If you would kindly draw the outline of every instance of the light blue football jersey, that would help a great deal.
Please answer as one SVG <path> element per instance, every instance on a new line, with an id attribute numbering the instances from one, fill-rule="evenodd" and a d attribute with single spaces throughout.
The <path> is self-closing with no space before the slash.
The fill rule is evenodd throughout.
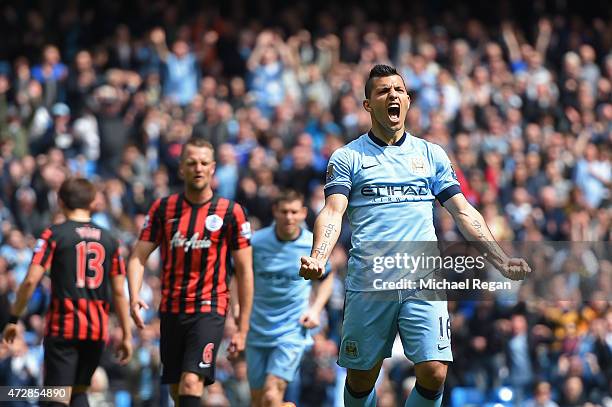
<path id="1" fill-rule="evenodd" d="M 283 343 L 301 343 L 308 344 L 312 342 L 308 329 L 299 324 L 299 318 L 308 309 L 312 282 L 305 280 L 298 274 L 301 256 L 309 256 L 313 242 L 313 233 L 303 228 L 297 239 L 293 241 L 279 241 L 273 225 L 254 232 L 251 242 L 253 253 L 254 291 L 253 307 L 250 322 L 250 327 L 247 341 L 249 345 L 271 347 Z"/>
<path id="2" fill-rule="evenodd" d="M 437 241 L 433 219 L 433 206 L 436 199 L 442 202 L 461 191 L 449 158 L 440 146 L 415 137 L 407 133 L 393 145 L 387 145 L 369 132 L 332 153 L 328 166 L 325 189 L 325 196 L 340 193 L 348 197 L 348 216 L 352 230 L 350 255 L 346 289 L 356 291 L 368 291 L 371 287 L 371 276 L 366 275 L 371 271 L 372 259 L 372 248 L 389 243 L 387 255 L 391 255 L 398 242 L 424 242 Z M 415 247 L 413 255 L 421 255 L 421 250 Z M 428 251 L 436 244 L 426 244 Z M 403 248 L 412 247 L 404 244 Z M 387 249 L 381 248 L 381 253 Z"/>

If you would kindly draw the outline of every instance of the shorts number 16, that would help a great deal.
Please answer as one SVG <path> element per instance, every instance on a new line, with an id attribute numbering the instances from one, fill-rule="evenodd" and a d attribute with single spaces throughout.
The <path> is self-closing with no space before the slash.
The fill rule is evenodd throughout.
<path id="1" fill-rule="evenodd" d="M 446 338 L 450 340 L 451 334 L 451 324 L 450 317 L 449 317 L 447 318 L 446 319 Z M 444 328 L 443 317 L 439 317 L 439 328 L 440 338 L 444 338 L 444 333 L 445 329 Z"/>

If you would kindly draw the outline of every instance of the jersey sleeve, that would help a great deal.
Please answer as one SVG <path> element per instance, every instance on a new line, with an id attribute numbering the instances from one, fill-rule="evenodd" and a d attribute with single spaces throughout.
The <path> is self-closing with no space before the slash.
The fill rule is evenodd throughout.
<path id="1" fill-rule="evenodd" d="M 124 260 L 121 254 L 121 246 L 117 242 L 116 248 L 113 254 L 112 258 L 111 271 L 110 275 L 112 277 L 120 275 L 126 275 L 126 269 Z"/>
<path id="2" fill-rule="evenodd" d="M 234 204 L 232 211 L 232 225 L 231 232 L 228 234 L 230 250 L 237 250 L 251 246 L 251 237 L 252 235 L 250 222 L 248 221 L 246 213 L 242 206 L 238 204 Z"/>
<path id="3" fill-rule="evenodd" d="M 54 254 L 56 246 L 56 241 L 54 240 L 53 231 L 48 227 L 41 235 L 37 241 L 34 249 L 34 253 L 32 259 L 31 264 L 39 265 L 46 269 L 50 267 Z"/>
<path id="4" fill-rule="evenodd" d="M 348 197 L 352 188 L 351 157 L 348 150 L 344 148 L 340 148 L 334 152 L 330 158 L 327 168 L 326 177 L 326 181 L 324 189 L 326 197 L 338 193 L 342 194 Z"/>
<path id="5" fill-rule="evenodd" d="M 139 240 L 151 242 L 160 243 L 162 238 L 162 224 L 161 203 L 161 199 L 159 199 L 154 202 L 145 218 L 145 219 L 139 238 Z"/>
<path id="6" fill-rule="evenodd" d="M 461 192 L 460 186 L 450 160 L 445 151 L 439 145 L 434 145 L 433 152 L 433 162 L 435 170 L 434 179 L 432 185 L 432 192 L 442 204 L 451 197 Z"/>

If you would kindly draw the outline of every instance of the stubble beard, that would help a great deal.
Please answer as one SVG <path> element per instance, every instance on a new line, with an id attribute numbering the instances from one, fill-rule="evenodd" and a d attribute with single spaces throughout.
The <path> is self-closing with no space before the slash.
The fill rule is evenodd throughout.
<path id="1" fill-rule="evenodd" d="M 198 193 L 200 193 L 204 191 L 208 188 L 210 183 L 208 182 L 207 182 L 203 184 L 202 185 L 201 187 L 197 185 L 194 183 L 187 183 L 186 186 L 187 190 L 191 192 Z"/>

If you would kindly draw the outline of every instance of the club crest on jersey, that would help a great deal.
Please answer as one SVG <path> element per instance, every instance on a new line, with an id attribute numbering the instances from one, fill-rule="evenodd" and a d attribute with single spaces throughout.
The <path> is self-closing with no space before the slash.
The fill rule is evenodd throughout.
<path id="1" fill-rule="evenodd" d="M 212 232 L 216 232 L 216 231 L 220 230 L 223 224 L 223 219 L 219 216 L 215 214 L 208 216 L 205 221 L 205 225 L 206 229 Z"/>
<path id="2" fill-rule="evenodd" d="M 329 182 L 333 180 L 334 178 L 334 164 L 332 163 L 330 163 L 327 168 L 326 177 L 326 181 Z"/>
<path id="3" fill-rule="evenodd" d="M 357 347 L 357 342 L 353 340 L 346 340 L 344 344 L 344 352 L 347 357 L 353 358 L 357 358 L 359 356 L 358 345 Z"/>
<path id="4" fill-rule="evenodd" d="M 147 214 L 144 218 L 142 228 L 143 230 L 148 228 L 150 225 L 150 216 Z"/>
<path id="5" fill-rule="evenodd" d="M 425 175 L 426 173 L 426 168 L 424 160 L 422 157 L 415 157 L 411 158 L 411 168 L 413 173 L 419 175 Z"/>
<path id="6" fill-rule="evenodd" d="M 43 239 L 37 239 L 36 244 L 33 250 L 35 254 L 39 252 L 43 249 L 45 242 L 45 240 Z"/>
<path id="7" fill-rule="evenodd" d="M 454 180 L 458 181 L 458 178 L 454 169 L 453 165 L 451 163 L 451 174 Z"/>
<path id="8" fill-rule="evenodd" d="M 241 225 L 240 230 L 240 235 L 245 238 L 250 239 L 251 237 L 251 227 L 250 222 L 245 222 Z"/>

